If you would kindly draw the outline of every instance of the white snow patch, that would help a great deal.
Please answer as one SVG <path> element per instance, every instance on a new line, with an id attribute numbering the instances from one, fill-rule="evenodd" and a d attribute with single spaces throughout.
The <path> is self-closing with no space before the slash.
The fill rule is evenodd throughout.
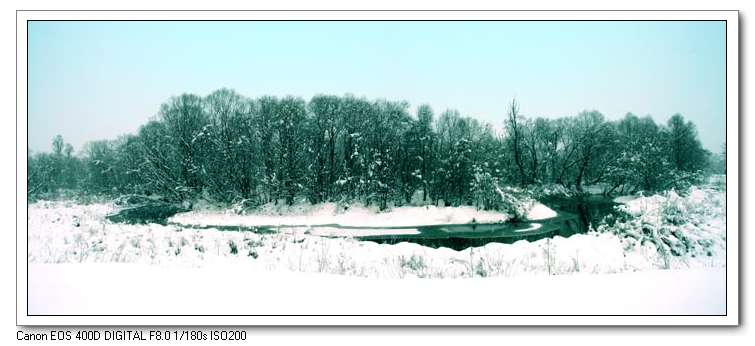
<path id="1" fill-rule="evenodd" d="M 704 191 L 700 190 L 700 189 L 695 188 L 690 191 L 689 196 L 690 201 L 696 203 L 700 203 L 704 202 L 706 196 Z"/>
<path id="2" fill-rule="evenodd" d="M 618 196 L 613 199 L 613 202 L 621 204 L 626 204 L 640 197 L 641 196 L 629 195 L 625 195 L 623 196 Z"/>
<path id="3" fill-rule="evenodd" d="M 379 212 L 356 204 L 345 210 L 341 210 L 333 203 L 324 203 L 308 208 L 293 209 L 287 212 L 278 214 L 262 211 L 245 215 L 238 215 L 226 212 L 208 211 L 195 211 L 178 214 L 170 218 L 169 222 L 185 225 L 216 226 L 286 226 L 337 225 L 351 227 L 405 227 L 450 224 L 487 223 L 505 222 L 508 218 L 506 214 L 492 211 L 482 211 L 470 206 L 452 207 L 420 206 L 406 206 L 394 208 L 384 212 Z"/>
<path id="4" fill-rule="evenodd" d="M 532 223 L 530 226 L 530 227 L 523 229 L 515 230 L 516 233 L 527 232 L 539 229 L 542 227 L 542 224 L 538 223 Z"/>
<path id="5" fill-rule="evenodd" d="M 415 228 L 389 229 L 348 229 L 328 227 L 318 227 L 309 230 L 309 234 L 319 236 L 342 237 L 376 236 L 383 235 L 415 235 L 420 234 L 419 230 Z"/>
<path id="6" fill-rule="evenodd" d="M 532 208 L 528 211 L 527 216 L 527 220 L 540 220 L 545 219 L 552 218 L 557 216 L 557 212 L 548 207 L 541 203 L 536 202 Z"/>

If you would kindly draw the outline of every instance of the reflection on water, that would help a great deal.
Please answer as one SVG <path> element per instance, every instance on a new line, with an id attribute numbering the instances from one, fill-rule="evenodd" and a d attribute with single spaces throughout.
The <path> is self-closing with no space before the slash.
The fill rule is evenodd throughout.
<path id="1" fill-rule="evenodd" d="M 560 197 L 553 197 L 541 201 L 551 208 L 560 212 L 567 212 L 577 215 L 580 223 L 580 229 L 586 232 L 589 226 L 596 227 L 598 223 L 602 221 L 604 217 L 616 214 L 615 206 L 618 205 L 612 199 L 597 195 L 588 195 L 588 196 L 569 198 Z"/>

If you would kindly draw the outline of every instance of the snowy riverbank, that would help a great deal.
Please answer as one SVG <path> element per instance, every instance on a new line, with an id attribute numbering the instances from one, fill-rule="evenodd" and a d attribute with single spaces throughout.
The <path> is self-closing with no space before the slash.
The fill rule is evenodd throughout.
<path id="1" fill-rule="evenodd" d="M 103 217 L 115 208 L 108 204 L 79 205 L 61 202 L 39 202 L 29 206 L 29 261 L 33 263 L 92 263 L 117 262 L 198 267 L 221 263 L 242 265 L 265 270 L 328 273 L 367 277 L 392 278 L 418 277 L 437 278 L 512 276 L 527 274 L 612 273 L 638 270 L 724 267 L 726 246 L 723 191 L 697 190 L 687 196 L 669 195 L 637 198 L 627 206 L 631 213 L 637 205 L 644 211 L 621 225 L 641 228 L 654 215 L 653 210 L 668 210 L 672 204 L 684 209 L 686 219 L 654 219 L 660 229 L 672 230 L 669 222 L 676 222 L 675 238 L 693 242 L 690 251 L 672 255 L 657 246 L 659 239 L 648 236 L 633 237 L 621 232 L 604 231 L 535 241 L 521 241 L 511 244 L 490 243 L 484 246 L 458 251 L 446 248 L 435 249 L 411 243 L 388 245 L 346 238 L 327 238 L 299 232 L 285 232 L 265 234 L 187 228 L 174 225 L 131 225 L 110 223 Z M 357 217 L 362 211 L 357 208 L 347 219 L 354 222 L 368 220 Z M 462 209 L 448 219 L 462 215 L 471 216 L 469 209 Z M 295 223 L 290 218 L 305 220 L 304 216 L 290 216 L 284 223 Z M 275 216 L 267 215 L 265 222 L 276 221 Z M 201 221 L 200 213 L 191 213 L 191 217 Z M 402 218 L 387 218 L 383 221 L 396 222 Z M 322 222 L 328 213 L 319 213 Z M 484 221 L 484 213 L 474 215 Z M 438 212 L 428 221 L 437 220 Z M 682 237 L 679 232 L 687 232 L 688 237 Z"/>
<path id="2" fill-rule="evenodd" d="M 283 226 L 337 225 L 348 227 L 409 227 L 450 224 L 487 223 L 500 223 L 509 220 L 510 216 L 500 212 L 479 210 L 471 206 L 449 207 L 423 206 L 410 206 L 396 207 L 383 212 L 356 204 L 346 208 L 340 207 L 334 203 L 325 203 L 316 205 L 297 205 L 290 207 L 284 207 L 268 205 L 253 213 L 243 214 L 237 214 L 230 210 L 220 211 L 212 211 L 204 210 L 178 214 L 172 217 L 168 221 L 175 224 L 201 226 Z M 555 217 L 556 212 L 544 205 L 537 203 L 527 213 L 527 220 L 538 220 Z"/>

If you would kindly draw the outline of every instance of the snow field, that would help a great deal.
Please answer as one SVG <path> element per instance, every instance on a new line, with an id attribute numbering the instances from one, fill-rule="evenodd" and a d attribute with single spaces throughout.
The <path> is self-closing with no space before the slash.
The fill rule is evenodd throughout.
<path id="1" fill-rule="evenodd" d="M 685 217 L 671 233 L 692 243 L 692 249 L 674 257 L 659 249 L 656 243 L 619 232 L 595 232 L 535 241 L 521 241 L 511 244 L 490 243 L 484 246 L 457 251 L 446 248 L 434 249 L 411 243 L 391 245 L 355 240 L 347 237 L 331 238 L 308 234 L 307 227 L 281 228 L 279 233 L 269 234 L 184 228 L 179 226 L 112 224 L 103 217 L 115 208 L 108 204 L 79 205 L 59 202 L 39 202 L 29 206 L 29 263 L 132 263 L 189 267 L 199 267 L 216 264 L 235 264 L 268 271 L 285 271 L 334 274 L 376 278 L 454 278 L 585 273 L 613 273 L 663 269 L 720 268 L 725 266 L 725 220 L 721 216 L 725 209 L 718 201 L 722 192 L 709 190 L 693 190 L 686 198 L 672 195 L 639 198 L 626 205 L 627 210 L 637 213 L 635 219 L 622 225 L 643 227 L 646 218 L 664 221 L 668 215 L 677 215 L 676 211 L 683 210 Z M 464 207 L 460 211 L 437 210 L 424 220 L 438 220 L 439 214 L 453 217 L 468 216 L 472 213 Z M 208 224 L 223 220 L 223 214 L 191 213 L 183 216 L 198 222 L 209 218 Z M 366 211 L 358 210 L 339 221 L 367 222 Z M 335 206 L 324 205 L 314 208 L 315 220 L 325 220 L 332 212 L 322 213 Z M 247 215 L 252 220 L 277 221 L 273 215 Z M 285 223 L 306 219 L 302 216 L 282 216 Z M 397 226 L 399 217 L 376 216 Z M 408 208 L 397 215 L 414 211 Z"/>
<path id="2" fill-rule="evenodd" d="M 391 280 L 360 278 L 326 274 L 260 270 L 241 264 L 209 264 L 201 268 L 195 268 L 133 264 L 50 264 L 34 263 L 29 265 L 29 314 L 136 314 L 140 315 L 169 314 L 232 314 L 239 315 L 260 314 L 271 315 L 294 314 L 341 314 L 352 315 L 375 314 L 403 315 L 412 314 L 473 314 L 510 315 L 593 314 L 721 315 L 726 313 L 726 271 L 721 268 L 685 270 L 655 270 L 614 274 L 584 274 L 549 276 L 545 275 L 457 280 Z M 158 323 L 149 316 L 140 316 L 133 324 Z M 273 316 L 258 317 L 256 323 L 267 324 L 275 322 Z M 526 316 L 517 316 L 509 320 L 511 324 L 526 323 Z M 93 325 L 107 323 L 108 319 L 98 316 L 91 319 Z M 402 320 L 396 316 L 392 316 L 383 323 L 394 325 Z M 343 320 L 342 324 L 359 323 L 354 317 Z M 327 323 L 327 318 L 319 317 L 310 323 Z M 609 318 L 602 318 L 600 323 L 617 323 Z M 569 320 L 579 324 L 581 319 L 574 317 Z M 252 322 L 250 318 L 238 322 L 245 324 Z"/>

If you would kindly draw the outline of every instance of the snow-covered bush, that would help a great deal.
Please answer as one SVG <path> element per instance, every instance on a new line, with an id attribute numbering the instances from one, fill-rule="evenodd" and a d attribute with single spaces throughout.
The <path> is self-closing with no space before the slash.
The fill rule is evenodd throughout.
<path id="1" fill-rule="evenodd" d="M 704 183 L 706 179 L 706 175 L 701 171 L 690 172 L 674 169 L 667 172 L 668 177 L 665 179 L 669 182 L 662 188 L 667 189 L 673 189 L 679 191 L 684 191 L 689 189 L 694 186 L 699 185 Z"/>
<path id="2" fill-rule="evenodd" d="M 712 256 L 713 252 L 725 250 L 725 194 L 715 190 L 692 187 L 681 195 L 673 190 L 648 197 L 642 197 L 617 207 L 622 216 L 612 225 L 603 224 L 598 227 L 598 232 L 609 232 L 627 238 L 629 247 L 650 243 L 654 244 L 662 255 L 680 256 L 684 255 L 697 256 Z"/>
<path id="3" fill-rule="evenodd" d="M 516 221 L 526 219 L 529 212 L 536 204 L 536 200 L 532 198 L 530 192 L 525 190 L 513 187 L 507 186 L 502 187 L 497 178 L 491 176 L 491 174 L 480 169 L 476 168 L 472 185 L 473 198 L 475 205 L 478 209 L 489 210 L 495 210 L 504 212 L 510 216 L 512 221 Z"/>
<path id="4" fill-rule="evenodd" d="M 712 188 L 716 190 L 718 190 L 725 191 L 726 187 L 726 175 L 724 174 L 713 174 L 715 175 L 711 175 L 708 179 L 708 185 Z"/>
<path id="5" fill-rule="evenodd" d="M 496 191 L 497 183 L 496 179 L 492 177 L 489 172 L 483 172 L 479 167 L 475 167 L 474 179 L 471 184 L 472 186 L 472 195 L 475 206 L 479 209 L 488 210 L 494 210 L 500 207 L 501 198 Z"/>
<path id="6" fill-rule="evenodd" d="M 236 214 L 241 215 L 245 215 L 249 211 L 258 206 L 253 200 L 249 199 L 241 198 L 233 202 L 230 209 Z"/>
<path id="7" fill-rule="evenodd" d="M 408 259 L 402 255 L 399 258 L 402 267 L 404 267 L 416 272 L 418 272 L 426 268 L 423 257 L 418 255 L 412 254 Z"/>
<path id="8" fill-rule="evenodd" d="M 551 197 L 571 197 L 576 196 L 577 192 L 565 187 L 561 184 L 550 183 L 552 184 L 543 184 L 531 185 L 527 187 L 527 190 L 530 195 L 537 199 Z"/>
<path id="9" fill-rule="evenodd" d="M 501 201 L 499 209 L 511 216 L 511 221 L 517 221 L 526 219 L 530 211 L 535 205 L 537 202 L 524 191 L 518 188 L 512 187 L 500 187 L 496 185 L 495 190 L 499 196 Z"/>

